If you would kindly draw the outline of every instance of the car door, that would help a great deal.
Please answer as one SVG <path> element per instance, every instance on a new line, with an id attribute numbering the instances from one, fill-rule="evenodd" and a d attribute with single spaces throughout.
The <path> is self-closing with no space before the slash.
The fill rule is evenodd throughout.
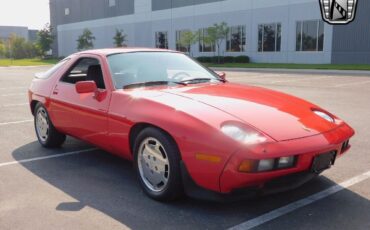
<path id="1" fill-rule="evenodd" d="M 52 92 L 50 99 L 50 112 L 56 127 L 68 134 L 90 142 L 96 145 L 104 148 L 107 142 L 107 114 L 111 95 L 111 91 L 105 86 L 107 85 L 102 66 L 102 61 L 100 57 L 93 55 L 85 55 L 80 57 L 64 75 L 60 79 L 56 84 Z M 97 97 L 97 92 L 86 93 L 78 94 L 75 86 L 78 81 L 94 80 L 98 88 L 99 97 Z"/>

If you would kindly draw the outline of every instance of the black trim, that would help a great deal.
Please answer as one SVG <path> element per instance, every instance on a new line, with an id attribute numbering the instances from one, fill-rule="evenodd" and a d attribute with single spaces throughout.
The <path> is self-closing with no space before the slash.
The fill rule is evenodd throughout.
<path id="1" fill-rule="evenodd" d="M 191 177 L 183 161 L 181 161 L 180 166 L 182 174 L 182 178 L 184 189 L 185 194 L 190 197 L 196 199 L 210 201 L 223 202 L 236 201 L 242 199 L 240 198 L 245 199 L 253 197 L 257 195 L 257 189 L 253 190 L 254 189 L 250 189 L 250 191 L 244 191 L 242 195 L 236 196 L 230 196 L 230 194 L 224 194 L 206 189 L 203 188 L 196 184 L 192 178 Z"/>
<path id="2" fill-rule="evenodd" d="M 222 193 L 213 191 L 203 188 L 195 183 L 191 177 L 183 161 L 181 161 L 180 166 L 182 174 L 182 178 L 184 189 L 185 194 L 191 198 L 209 201 L 224 202 L 230 202 L 248 199 L 255 198 L 259 196 L 263 196 L 286 191 L 294 189 L 304 184 L 315 177 L 319 175 L 319 174 L 308 171 L 297 173 L 291 174 L 277 178 L 265 183 L 263 187 L 258 187 L 254 186 L 250 187 L 236 189 L 229 193 Z"/>

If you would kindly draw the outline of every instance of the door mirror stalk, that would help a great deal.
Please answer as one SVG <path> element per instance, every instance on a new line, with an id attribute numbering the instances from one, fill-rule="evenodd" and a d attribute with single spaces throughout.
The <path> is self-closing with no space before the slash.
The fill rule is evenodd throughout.
<path id="1" fill-rule="evenodd" d="M 92 97 L 95 99 L 100 102 L 100 101 L 104 100 L 107 94 L 107 92 L 104 88 L 104 90 L 97 89 L 95 92 L 94 96 Z"/>

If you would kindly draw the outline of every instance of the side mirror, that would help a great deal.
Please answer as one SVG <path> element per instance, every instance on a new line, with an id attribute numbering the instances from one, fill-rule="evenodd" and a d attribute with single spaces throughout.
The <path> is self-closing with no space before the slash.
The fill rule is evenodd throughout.
<path id="1" fill-rule="evenodd" d="M 81 94 L 86 93 L 92 93 L 97 91 L 97 87 L 95 82 L 93 81 L 80 81 L 76 83 L 75 86 L 77 93 Z"/>
<path id="2" fill-rule="evenodd" d="M 219 72 L 217 73 L 220 78 L 225 81 L 226 81 L 226 73 L 224 72 Z"/>

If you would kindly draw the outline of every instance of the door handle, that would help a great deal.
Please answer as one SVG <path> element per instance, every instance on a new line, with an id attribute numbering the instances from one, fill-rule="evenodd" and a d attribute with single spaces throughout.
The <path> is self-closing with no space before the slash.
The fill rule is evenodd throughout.
<path id="1" fill-rule="evenodd" d="M 54 94 L 52 95 L 57 95 L 58 94 L 58 90 L 56 85 L 55 88 L 54 88 L 52 93 Z"/>

